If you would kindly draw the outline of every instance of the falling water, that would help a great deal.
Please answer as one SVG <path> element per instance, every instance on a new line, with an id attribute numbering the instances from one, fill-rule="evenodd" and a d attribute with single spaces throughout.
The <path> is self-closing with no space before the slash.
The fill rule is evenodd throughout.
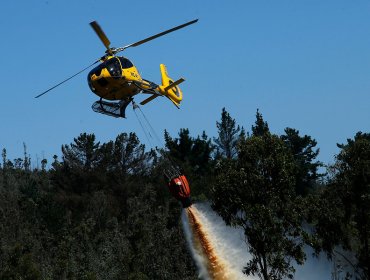
<path id="1" fill-rule="evenodd" d="M 188 208 L 184 211 L 182 219 L 184 228 L 189 246 L 194 259 L 197 265 L 199 273 L 199 278 L 203 279 L 222 280 L 251 279 L 256 279 L 258 278 L 247 277 L 242 273 L 243 267 L 250 258 L 244 240 L 243 231 L 227 227 L 224 223 L 221 218 L 214 213 L 207 204 L 197 204 Z"/>
<path id="2" fill-rule="evenodd" d="M 243 268 L 251 258 L 246 245 L 244 234 L 242 229 L 228 227 L 220 217 L 210 208 L 209 204 L 202 203 L 193 205 L 183 211 L 182 218 L 182 222 L 186 238 L 193 258 L 198 268 L 200 279 L 209 280 L 235 280 L 240 279 L 251 280 L 260 279 L 256 276 L 247 276 L 242 273 Z M 296 266 L 296 271 L 294 279 L 307 280 L 311 279 L 320 280 L 328 280 L 332 278 L 331 271 L 332 265 L 323 255 L 319 259 L 311 257 L 312 250 L 307 248 L 306 252 L 307 256 L 307 260 L 304 266 Z"/>

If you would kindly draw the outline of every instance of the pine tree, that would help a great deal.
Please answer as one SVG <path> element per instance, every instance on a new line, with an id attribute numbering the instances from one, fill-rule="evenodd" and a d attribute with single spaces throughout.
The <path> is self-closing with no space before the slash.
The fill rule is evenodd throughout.
<path id="1" fill-rule="evenodd" d="M 319 174 L 318 168 L 324 165 L 320 162 L 315 160 L 319 153 L 319 148 L 315 149 L 317 144 L 316 140 L 307 135 L 301 136 L 299 135 L 299 131 L 291 128 L 285 128 L 285 134 L 280 137 L 292 153 L 295 160 L 296 170 L 296 193 L 299 195 L 306 195 L 310 192 L 312 192 L 318 180 L 324 176 L 324 174 Z"/>
<path id="2" fill-rule="evenodd" d="M 27 153 L 27 147 L 25 143 L 23 143 L 24 151 L 24 159 L 23 163 L 25 171 L 30 171 L 31 164 L 31 160 L 29 155 Z"/>
<path id="3" fill-rule="evenodd" d="M 242 133 L 244 133 L 243 129 L 241 129 L 239 125 L 236 125 L 236 121 L 230 115 L 223 107 L 221 115 L 221 121 L 216 123 L 218 131 L 218 137 L 213 139 L 216 144 L 217 155 L 230 159 L 235 157 L 236 153 L 237 144 L 241 137 Z"/>
<path id="4" fill-rule="evenodd" d="M 266 135 L 270 133 L 268 125 L 268 123 L 263 120 L 263 117 L 257 108 L 256 117 L 255 125 L 253 126 L 252 127 L 252 134 L 255 136 L 262 136 Z"/>
<path id="5" fill-rule="evenodd" d="M 131 174 L 135 174 L 146 173 L 147 169 L 147 165 L 149 160 L 149 154 L 145 152 L 145 145 L 141 144 L 136 134 L 131 132 L 130 134 L 122 133 L 117 136 L 115 141 L 113 144 L 113 165 L 119 168 L 123 175 Z"/>
<path id="6" fill-rule="evenodd" d="M 90 170 L 95 167 L 99 159 L 97 151 L 100 146 L 100 142 L 96 143 L 94 134 L 90 134 L 82 133 L 78 138 L 74 138 L 74 142 L 69 145 L 63 145 L 62 149 L 64 164 L 68 165 L 72 167 L 77 167 L 82 168 L 85 170 Z"/>

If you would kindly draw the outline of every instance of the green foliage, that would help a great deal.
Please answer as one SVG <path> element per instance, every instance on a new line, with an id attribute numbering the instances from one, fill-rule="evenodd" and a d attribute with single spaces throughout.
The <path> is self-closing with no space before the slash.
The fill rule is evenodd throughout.
<path id="1" fill-rule="evenodd" d="M 167 191 L 165 185 L 152 186 L 151 169 L 155 158 L 152 151 L 147 152 L 134 133 L 118 135 L 116 139 L 102 144 L 97 142 L 94 135 L 83 133 L 70 144 L 62 146 L 62 161 L 55 155 L 51 170 L 44 169 L 31 171 L 25 169 L 22 163 L 9 165 L 5 149 L 2 157 L 5 162 L 0 177 L 0 279 L 174 279 L 197 279 L 195 268 L 188 251 L 179 221 L 181 209 L 178 204 L 169 204 Z M 7 180 L 6 185 L 4 179 L 6 175 Z"/>
<path id="2" fill-rule="evenodd" d="M 257 275 L 262 279 L 282 279 L 286 277 L 293 278 L 294 269 L 290 261 L 294 260 L 300 264 L 304 263 L 305 257 L 303 249 L 300 209 L 294 190 L 295 180 L 295 168 L 292 156 L 282 140 L 277 136 L 270 134 L 266 129 L 262 135 L 250 137 L 240 143 L 237 160 L 223 160 L 218 168 L 218 174 L 216 183 L 212 190 L 213 195 L 212 200 L 213 209 L 230 225 L 243 227 L 252 258 L 247 264 L 244 271 L 248 275 Z"/>
<path id="3" fill-rule="evenodd" d="M 314 162 L 319 153 L 319 149 L 314 149 L 318 143 L 308 135 L 300 136 L 298 130 L 290 128 L 285 128 L 285 134 L 280 137 L 291 151 L 294 157 L 295 164 L 296 168 L 296 173 L 295 177 L 296 183 L 295 189 L 297 194 L 305 196 L 309 193 L 314 191 L 315 186 L 319 179 L 323 177 L 323 174 L 318 174 L 318 168 L 323 166 L 321 162 L 317 161 Z"/>
<path id="4" fill-rule="evenodd" d="M 24 144 L 24 157 L 8 160 L 6 149 L 2 150 L 0 181 L 0 279 L 197 279 L 195 268 L 189 255 L 179 220 L 181 209 L 177 201 L 170 196 L 162 178 L 163 168 L 169 164 L 177 164 L 182 167 L 190 182 L 193 197 L 212 200 L 213 207 L 229 226 L 242 226 L 252 258 L 245 266 L 244 273 L 257 275 L 264 280 L 290 278 L 294 276 L 293 262 L 304 264 L 303 244 L 310 244 L 317 254 L 323 250 L 331 257 L 335 256 L 338 246 L 354 255 L 358 261 L 351 263 L 356 278 L 369 280 L 370 184 L 370 134 L 358 133 L 346 143 L 338 146 L 341 150 L 334 165 L 330 167 L 331 174 L 325 186 L 317 187 L 322 175 L 317 171 L 323 165 L 317 160 L 318 152 L 316 140 L 307 135 L 301 136 L 296 129 L 286 128 L 284 136 L 271 135 L 268 124 L 257 109 L 251 136 L 247 135 L 223 107 L 220 122 L 216 122 L 218 137 L 212 142 L 205 133 L 192 138 L 188 129 L 180 129 L 178 137 L 173 138 L 165 131 L 166 152 L 146 151 L 135 133 L 122 133 L 113 140 L 105 143 L 97 142 L 94 134 L 82 133 L 69 144 L 63 145 L 61 158 L 55 155 L 48 171 L 46 158 L 41 161 L 41 170 L 31 170 L 31 160 Z"/>
<path id="5" fill-rule="evenodd" d="M 80 168 L 84 170 L 84 171 L 88 171 L 97 166 L 99 160 L 97 151 L 101 143 L 95 143 L 95 134 L 90 134 L 82 133 L 78 138 L 74 138 L 74 142 L 69 145 L 63 145 L 62 148 L 64 164 L 71 168 Z"/>
<path id="6" fill-rule="evenodd" d="M 257 136 L 263 136 L 269 133 L 270 132 L 269 130 L 268 123 L 263 120 L 263 117 L 257 108 L 256 117 L 255 125 L 253 126 L 252 127 L 252 135 Z"/>
<path id="7" fill-rule="evenodd" d="M 327 252 L 331 255 L 336 245 L 341 245 L 346 249 L 354 252 L 357 258 L 357 264 L 354 264 L 356 272 L 361 279 L 370 279 L 370 248 L 369 244 L 370 238 L 370 134 L 358 132 L 353 139 L 348 139 L 346 144 L 337 145 L 341 150 L 337 157 L 335 164 L 331 167 L 333 174 L 327 189 L 322 193 L 321 200 L 321 204 L 318 208 L 316 232 L 321 241 L 319 248 Z"/>
<path id="8" fill-rule="evenodd" d="M 207 135 L 204 131 L 201 136 L 197 136 L 197 138 L 191 137 L 188 129 L 180 129 L 179 136 L 180 137 L 173 139 L 166 130 L 165 132 L 165 140 L 166 146 L 169 151 L 169 157 L 179 163 L 189 172 L 194 173 L 198 175 L 205 175 L 210 169 L 212 157 L 211 157 L 214 147 Z"/>
<path id="9" fill-rule="evenodd" d="M 35 280 L 42 279 L 40 270 L 38 265 L 35 263 L 34 258 L 31 252 L 29 252 L 29 249 L 22 246 L 22 245 L 18 243 L 13 246 L 15 247 L 10 248 L 8 258 L 0 272 L 0 279 L 9 280 L 18 279 L 31 280 Z"/>
<path id="10" fill-rule="evenodd" d="M 240 128 L 240 125 L 236 126 L 236 121 L 230 115 L 223 107 L 221 115 L 221 121 L 216 123 L 218 131 L 218 137 L 213 139 L 216 145 L 217 154 L 216 152 L 216 158 L 223 157 L 230 159 L 235 157 L 237 152 L 237 145 L 240 139 L 244 134 L 244 130 Z"/>
<path id="11" fill-rule="evenodd" d="M 165 133 L 165 141 L 168 152 L 167 158 L 181 167 L 184 171 L 189 180 L 191 186 L 192 194 L 198 197 L 204 196 L 208 196 L 210 187 L 213 180 L 214 161 L 212 157 L 214 146 L 208 137 L 205 132 L 195 138 L 191 136 L 188 129 L 180 129 L 179 136 L 178 138 L 172 138 L 166 130 Z"/>

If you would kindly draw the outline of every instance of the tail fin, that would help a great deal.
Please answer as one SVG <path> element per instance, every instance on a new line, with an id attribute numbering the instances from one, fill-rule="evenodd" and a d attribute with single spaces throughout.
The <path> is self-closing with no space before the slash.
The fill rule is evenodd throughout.
<path id="1" fill-rule="evenodd" d="M 160 68 L 162 77 L 162 86 L 159 86 L 161 93 L 167 97 L 174 103 L 176 107 L 179 107 L 179 105 L 182 100 L 182 92 L 178 85 L 184 81 L 186 81 L 182 78 L 178 79 L 180 80 L 174 81 L 168 76 L 166 67 L 164 64 L 160 64 Z"/>

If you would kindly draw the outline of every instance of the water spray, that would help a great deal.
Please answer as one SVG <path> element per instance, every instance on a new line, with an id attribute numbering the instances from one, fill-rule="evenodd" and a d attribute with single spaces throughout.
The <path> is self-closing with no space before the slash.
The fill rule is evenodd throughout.
<path id="1" fill-rule="evenodd" d="M 185 209 L 184 210 L 182 220 L 185 233 L 190 250 L 198 268 L 200 279 L 211 280 L 225 280 L 248 279 L 255 279 L 242 273 L 243 265 L 249 258 L 242 231 L 237 229 L 227 227 L 219 216 L 214 213 L 207 204 L 197 204 Z"/>

